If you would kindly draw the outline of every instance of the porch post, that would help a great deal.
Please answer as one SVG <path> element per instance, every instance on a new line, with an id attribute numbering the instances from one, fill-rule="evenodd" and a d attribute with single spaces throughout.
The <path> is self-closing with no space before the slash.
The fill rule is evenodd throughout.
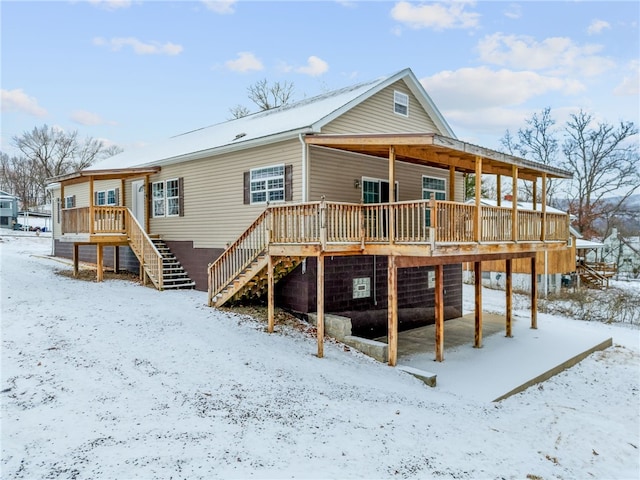
<path id="1" fill-rule="evenodd" d="M 512 297 L 513 293 L 512 284 L 512 259 L 506 259 L 505 262 L 506 286 L 505 291 L 506 289 L 506 337 L 512 337 Z"/>
<path id="2" fill-rule="evenodd" d="M 517 186 L 518 172 L 518 168 L 514 165 L 512 168 L 512 241 L 517 243 L 518 239 L 517 199 L 518 191 Z"/>
<path id="3" fill-rule="evenodd" d="M 317 258 L 317 351 L 317 356 L 322 359 L 323 356 L 324 325 L 324 256 L 320 253 Z"/>
<path id="4" fill-rule="evenodd" d="M 388 321 L 388 364 L 391 366 L 395 366 L 397 362 L 397 335 L 398 331 L 397 306 L 397 268 L 395 262 L 395 256 L 389 254 L 388 259 Z"/>
<path id="5" fill-rule="evenodd" d="M 447 200 L 451 201 L 455 201 L 455 192 L 456 194 L 455 185 L 455 167 L 450 165 L 449 170 L 449 189 L 448 196 Z"/>
<path id="6" fill-rule="evenodd" d="M 98 282 L 102 282 L 104 277 L 103 273 L 103 246 L 100 242 L 96 247 L 97 247 L 97 256 L 96 260 L 97 268 L 97 274 L 96 281 Z"/>
<path id="7" fill-rule="evenodd" d="M 475 167 L 475 206 L 474 231 L 474 242 L 480 242 L 482 238 L 482 234 L 481 227 L 482 229 L 481 214 L 481 205 L 482 163 L 482 157 L 476 155 L 475 160 L 476 160 Z"/>
<path id="8" fill-rule="evenodd" d="M 90 235 L 95 234 L 94 215 L 94 177 L 90 175 L 90 179 L 89 186 L 90 184 L 89 201 L 89 231 Z"/>
<path id="9" fill-rule="evenodd" d="M 267 267 L 268 281 L 268 333 L 272 333 L 274 329 L 274 283 L 275 285 L 274 276 L 274 264 L 272 255 L 268 255 L 268 263 Z"/>
<path id="10" fill-rule="evenodd" d="M 145 206 L 144 210 L 145 214 L 144 227 L 146 232 L 150 234 L 150 220 L 152 205 L 152 199 L 147 197 L 150 197 L 149 186 L 149 175 L 145 175 L 144 180 L 144 190 Z"/>
<path id="11" fill-rule="evenodd" d="M 435 343 L 435 360 L 441 363 L 444 359 L 444 318 L 443 275 L 443 264 L 435 265 Z"/>
<path id="12" fill-rule="evenodd" d="M 114 245 L 114 257 L 113 261 L 114 269 L 114 273 L 119 273 L 120 267 L 119 248 L 120 247 L 116 245 L 115 247 Z"/>
<path id="13" fill-rule="evenodd" d="M 496 180 L 496 186 L 497 202 L 496 204 L 499 208 L 501 205 L 501 200 L 502 196 L 501 189 L 501 175 L 497 173 Z"/>
<path id="14" fill-rule="evenodd" d="M 534 255 L 531 259 L 531 329 L 537 329 L 537 306 L 538 294 L 537 287 L 536 256 Z"/>
<path id="15" fill-rule="evenodd" d="M 537 178 L 534 178 L 532 182 L 533 182 L 532 188 L 533 200 L 532 199 L 533 210 L 536 211 L 537 209 Z"/>
<path id="16" fill-rule="evenodd" d="M 546 192 L 547 186 L 547 177 L 546 173 L 543 173 L 542 178 L 542 189 L 541 210 L 542 214 L 541 235 L 541 241 L 546 241 L 546 200 L 547 190 Z"/>
<path id="17" fill-rule="evenodd" d="M 389 152 L 389 205 L 395 203 L 395 147 L 390 145 Z M 389 206 L 389 222 L 388 228 L 389 244 L 395 244 L 395 207 Z"/>
<path id="18" fill-rule="evenodd" d="M 475 318 L 474 348 L 482 348 L 482 324 L 483 320 L 482 315 L 482 262 L 474 262 L 474 278 L 475 294 L 474 298 L 475 306 L 474 312 Z"/>

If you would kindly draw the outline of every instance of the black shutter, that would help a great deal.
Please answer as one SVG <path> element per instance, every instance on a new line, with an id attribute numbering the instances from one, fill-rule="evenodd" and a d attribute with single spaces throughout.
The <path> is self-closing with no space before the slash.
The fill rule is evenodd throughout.
<path id="1" fill-rule="evenodd" d="M 184 216 L 184 178 L 179 176 L 178 180 L 178 184 L 179 204 L 179 216 L 182 217 Z"/>
<path id="2" fill-rule="evenodd" d="M 153 201 L 153 183 L 151 182 L 149 183 L 148 184 L 148 193 L 147 197 L 148 207 L 148 217 L 152 218 L 153 216 L 154 218 Z"/>
<path id="3" fill-rule="evenodd" d="M 58 224 L 61 223 L 61 200 L 60 198 L 56 198 L 56 219 Z"/>
<path id="4" fill-rule="evenodd" d="M 246 171 L 248 172 L 244 172 L 243 176 L 244 184 L 244 204 L 250 204 L 251 202 L 250 180 L 250 172 Z"/>
<path id="5" fill-rule="evenodd" d="M 115 205 L 118 206 L 120 205 L 119 195 L 120 193 L 119 188 L 115 188 L 114 194 L 115 198 Z"/>
<path id="6" fill-rule="evenodd" d="M 93 195 L 94 195 L 94 199 L 93 204 L 94 206 L 98 205 L 98 192 L 94 192 Z"/>
<path id="7" fill-rule="evenodd" d="M 73 195 L 72 198 L 72 208 L 75 208 L 76 206 L 76 195 Z"/>
<path id="8" fill-rule="evenodd" d="M 285 165 L 285 201 L 289 201 L 293 200 L 293 165 Z"/>

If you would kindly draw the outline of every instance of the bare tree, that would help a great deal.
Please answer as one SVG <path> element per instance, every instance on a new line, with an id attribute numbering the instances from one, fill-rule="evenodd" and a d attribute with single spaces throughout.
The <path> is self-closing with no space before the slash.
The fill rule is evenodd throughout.
<path id="1" fill-rule="evenodd" d="M 11 157 L 2 155 L 3 181 L 9 183 L 12 190 L 23 200 L 23 208 L 27 208 L 46 202 L 46 187 L 47 179 L 86 168 L 106 155 L 114 152 L 120 147 L 113 147 L 106 149 L 101 141 L 88 137 L 83 140 L 79 140 L 77 131 L 67 132 L 44 125 L 25 132 L 21 135 L 12 137 L 12 143 L 23 155 Z"/>
<path id="2" fill-rule="evenodd" d="M 110 146 L 103 148 L 103 149 L 100 155 L 103 159 L 109 158 L 123 152 L 124 150 L 123 148 L 117 145 L 110 145 Z"/>
<path id="3" fill-rule="evenodd" d="M 236 119 L 241 118 L 247 116 L 251 114 L 251 112 L 247 107 L 238 104 L 234 107 L 230 108 L 229 110 L 232 116 L 231 120 L 232 119 Z"/>
<path id="4" fill-rule="evenodd" d="M 622 122 L 617 126 L 606 123 L 595 123 L 591 115 L 581 110 L 578 114 L 571 115 L 565 129 L 565 138 L 562 148 L 565 159 L 563 166 L 574 173 L 570 193 L 570 209 L 577 219 L 577 226 L 584 235 L 591 235 L 597 232 L 595 222 L 599 219 L 608 220 L 622 208 L 627 198 L 640 188 L 640 173 L 638 143 L 632 139 L 639 133 L 633 122 Z M 603 233 L 607 235 L 608 225 Z"/>
<path id="5" fill-rule="evenodd" d="M 517 140 L 507 131 L 501 141 L 508 153 L 532 160 L 545 165 L 557 165 L 560 148 L 557 136 L 559 132 L 554 129 L 555 121 L 551 116 L 551 109 L 547 107 L 539 113 L 534 113 L 531 118 L 526 120 L 527 127 L 517 130 Z M 553 206 L 559 183 L 550 179 L 546 183 L 546 202 Z M 533 199 L 533 184 L 524 181 L 522 186 L 524 198 Z M 541 201 L 541 198 L 536 198 L 535 201 Z"/>
<path id="6" fill-rule="evenodd" d="M 269 84 L 265 78 L 248 87 L 248 97 L 253 102 L 263 111 L 279 107 L 288 104 L 292 99 L 294 91 L 294 85 L 286 81 L 282 83 L 276 82 Z"/>

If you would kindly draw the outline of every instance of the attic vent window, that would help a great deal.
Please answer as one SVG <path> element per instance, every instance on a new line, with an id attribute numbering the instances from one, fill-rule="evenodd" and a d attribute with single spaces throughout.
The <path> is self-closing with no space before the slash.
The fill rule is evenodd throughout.
<path id="1" fill-rule="evenodd" d="M 394 90 L 394 113 L 407 117 L 408 117 L 409 97 L 405 94 Z"/>
<path id="2" fill-rule="evenodd" d="M 244 133 L 240 133 L 235 136 L 234 141 L 239 139 L 247 135 L 245 134 L 247 133 L 242 132 Z"/>

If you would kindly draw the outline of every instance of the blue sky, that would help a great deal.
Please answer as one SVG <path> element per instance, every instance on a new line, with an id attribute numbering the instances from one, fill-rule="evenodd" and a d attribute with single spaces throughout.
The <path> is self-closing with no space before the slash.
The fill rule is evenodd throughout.
<path id="1" fill-rule="evenodd" d="M 550 106 L 559 124 L 582 107 L 598 119 L 612 123 L 624 120 L 639 122 L 640 3 L 628 1 L 421 2 L 387 1 L 253 1 L 197 2 L 93 0 L 89 1 L 0 2 L 2 29 L 2 119 L 0 148 L 12 154 L 11 137 L 45 123 L 129 149 L 231 118 L 229 108 L 241 104 L 256 110 L 247 97 L 247 87 L 260 79 L 294 83 L 296 100 L 411 67 L 460 139 L 496 149 L 506 129 L 515 132 L 531 114 Z"/>

